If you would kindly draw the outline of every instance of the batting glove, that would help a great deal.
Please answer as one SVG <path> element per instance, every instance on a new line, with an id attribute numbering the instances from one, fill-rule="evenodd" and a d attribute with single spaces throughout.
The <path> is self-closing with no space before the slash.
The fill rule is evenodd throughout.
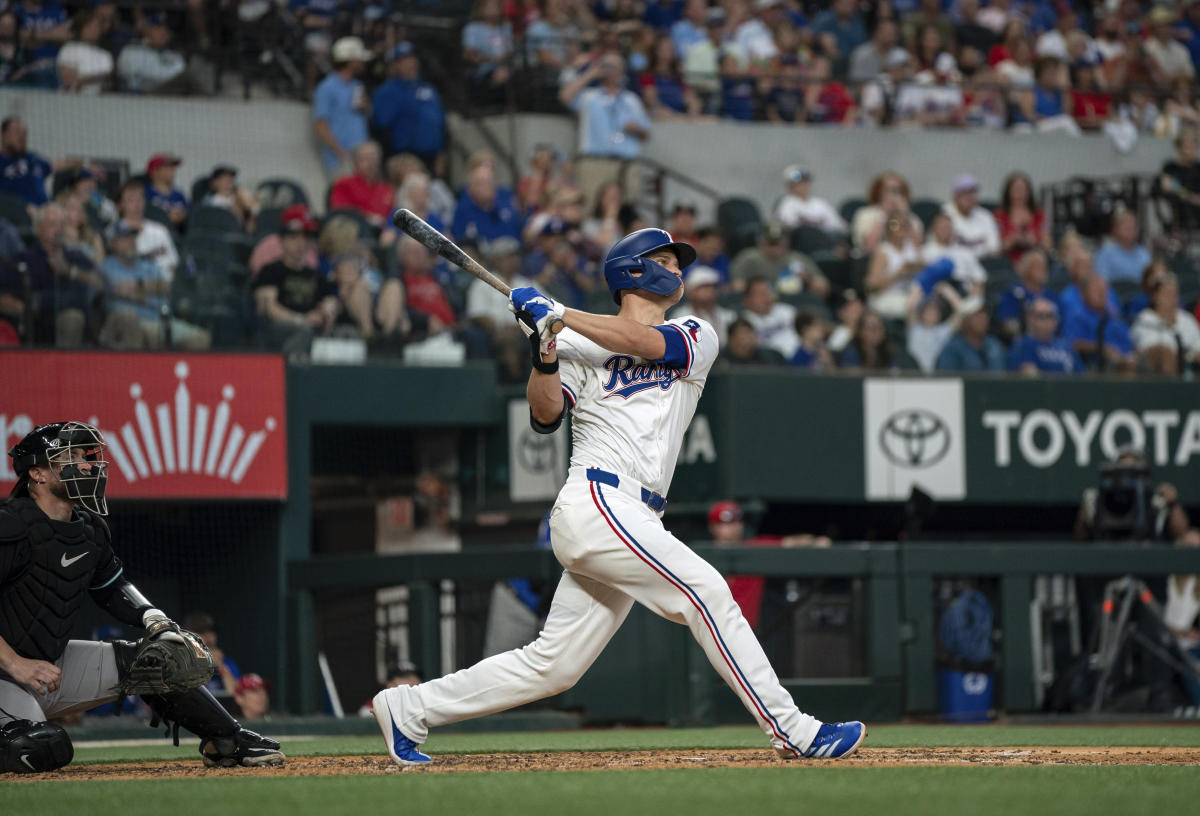
<path id="1" fill-rule="evenodd" d="M 527 337 L 532 337 L 535 333 L 538 337 L 540 353 L 547 354 L 554 345 L 554 336 L 550 326 L 557 320 L 561 320 L 565 313 L 565 306 L 558 302 L 542 294 L 532 287 L 523 287 L 511 291 L 509 309 L 517 316 L 518 324 Z"/>

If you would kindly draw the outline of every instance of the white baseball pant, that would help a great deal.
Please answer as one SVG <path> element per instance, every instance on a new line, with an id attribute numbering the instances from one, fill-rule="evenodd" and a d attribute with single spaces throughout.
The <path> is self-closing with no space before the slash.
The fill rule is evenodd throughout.
<path id="1" fill-rule="evenodd" d="M 429 729 L 515 707 L 565 691 L 576 683 L 614 635 L 635 600 L 665 618 L 688 626 L 711 662 L 783 756 L 799 755 L 816 735 L 821 722 L 799 710 L 779 680 L 719 572 L 666 530 L 657 514 L 636 497 L 641 486 L 622 475 L 620 488 L 586 480 L 581 469 L 573 468 L 551 513 L 551 539 L 556 556 L 565 569 L 542 632 L 532 644 L 487 658 L 469 668 L 414 687 L 399 687 L 388 692 L 397 727 L 410 739 L 423 744 Z"/>

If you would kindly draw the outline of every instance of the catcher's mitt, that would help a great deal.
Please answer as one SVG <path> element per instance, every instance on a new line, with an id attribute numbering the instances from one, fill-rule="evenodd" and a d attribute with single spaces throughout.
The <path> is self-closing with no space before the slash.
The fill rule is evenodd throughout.
<path id="1" fill-rule="evenodd" d="M 183 642 L 173 639 L 161 638 L 154 640 L 142 639 L 121 687 L 122 694 L 158 694 L 187 691 L 205 684 L 213 677 L 215 670 L 210 652 L 199 636 L 187 630 L 181 630 Z"/>

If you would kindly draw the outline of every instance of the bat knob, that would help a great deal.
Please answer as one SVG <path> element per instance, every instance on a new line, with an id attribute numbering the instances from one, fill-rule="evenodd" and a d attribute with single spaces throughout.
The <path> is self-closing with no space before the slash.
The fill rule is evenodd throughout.
<path id="1" fill-rule="evenodd" d="M 550 325 L 550 329 L 551 333 L 556 335 L 561 332 L 564 327 L 564 323 L 562 319 L 557 318 L 552 321 Z"/>

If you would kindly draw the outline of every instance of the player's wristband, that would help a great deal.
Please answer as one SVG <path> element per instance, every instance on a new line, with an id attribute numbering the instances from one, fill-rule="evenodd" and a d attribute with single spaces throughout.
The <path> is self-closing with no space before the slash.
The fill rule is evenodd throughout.
<path id="1" fill-rule="evenodd" d="M 539 372 L 545 374 L 554 374 L 558 372 L 559 368 L 559 364 L 557 358 L 552 362 L 548 363 L 542 359 L 539 336 L 536 333 L 530 336 L 532 365 Z"/>

